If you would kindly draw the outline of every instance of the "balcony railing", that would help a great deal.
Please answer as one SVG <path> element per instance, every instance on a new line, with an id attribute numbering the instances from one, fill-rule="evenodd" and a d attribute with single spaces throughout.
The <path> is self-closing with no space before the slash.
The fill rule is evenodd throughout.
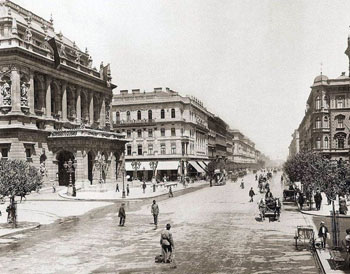
<path id="1" fill-rule="evenodd" d="M 153 125 L 155 124 L 155 120 L 153 119 L 142 119 L 140 120 L 124 120 L 116 121 L 115 124 L 117 126 L 138 126 L 149 125 Z"/>

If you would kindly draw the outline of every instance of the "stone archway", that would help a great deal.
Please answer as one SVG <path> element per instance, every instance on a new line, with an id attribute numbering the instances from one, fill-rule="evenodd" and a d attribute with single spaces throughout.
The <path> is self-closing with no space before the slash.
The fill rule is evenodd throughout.
<path id="1" fill-rule="evenodd" d="M 70 174 L 69 174 L 64 166 L 64 163 L 70 161 L 68 160 L 72 160 L 74 163 L 75 158 L 73 153 L 68 151 L 62 151 L 57 154 L 58 168 L 58 177 L 59 185 L 61 186 L 65 186 L 69 185 Z M 76 183 L 75 182 L 75 171 L 74 171 L 71 176 L 72 180 L 72 184 Z"/>

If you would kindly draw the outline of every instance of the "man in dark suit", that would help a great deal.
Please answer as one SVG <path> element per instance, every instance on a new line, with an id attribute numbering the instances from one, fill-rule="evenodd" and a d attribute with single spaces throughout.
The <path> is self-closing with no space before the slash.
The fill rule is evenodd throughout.
<path id="1" fill-rule="evenodd" d="M 318 235 L 321 239 L 321 247 L 324 248 L 326 247 L 326 241 L 328 232 L 328 228 L 326 227 L 324 222 L 322 221 L 321 221 Z"/>
<path id="2" fill-rule="evenodd" d="M 314 197 L 314 198 L 316 205 L 316 210 L 320 210 L 321 205 L 322 201 L 322 196 L 319 190 L 318 189 Z"/>

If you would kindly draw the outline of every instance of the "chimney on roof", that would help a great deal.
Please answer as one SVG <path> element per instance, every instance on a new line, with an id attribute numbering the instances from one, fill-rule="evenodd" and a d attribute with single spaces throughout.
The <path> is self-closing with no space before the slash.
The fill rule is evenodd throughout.
<path id="1" fill-rule="evenodd" d="M 124 95 L 128 94 L 128 90 L 120 90 L 120 94 L 123 95 Z"/>
<path id="2" fill-rule="evenodd" d="M 140 94 L 140 89 L 132 89 L 132 94 Z"/>

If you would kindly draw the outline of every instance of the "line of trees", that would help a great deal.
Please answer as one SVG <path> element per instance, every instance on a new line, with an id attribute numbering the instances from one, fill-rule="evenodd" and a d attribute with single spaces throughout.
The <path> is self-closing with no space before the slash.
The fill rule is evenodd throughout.
<path id="1" fill-rule="evenodd" d="M 349 191 L 350 183 L 350 164 L 341 160 L 337 161 L 333 161 L 316 152 L 300 152 L 293 157 L 287 160 L 284 165 L 284 171 L 292 182 L 301 182 L 303 186 L 303 191 L 307 196 L 312 194 L 316 189 L 320 189 L 321 191 L 325 192 L 328 197 L 335 200 L 336 195 L 344 194 Z"/>

